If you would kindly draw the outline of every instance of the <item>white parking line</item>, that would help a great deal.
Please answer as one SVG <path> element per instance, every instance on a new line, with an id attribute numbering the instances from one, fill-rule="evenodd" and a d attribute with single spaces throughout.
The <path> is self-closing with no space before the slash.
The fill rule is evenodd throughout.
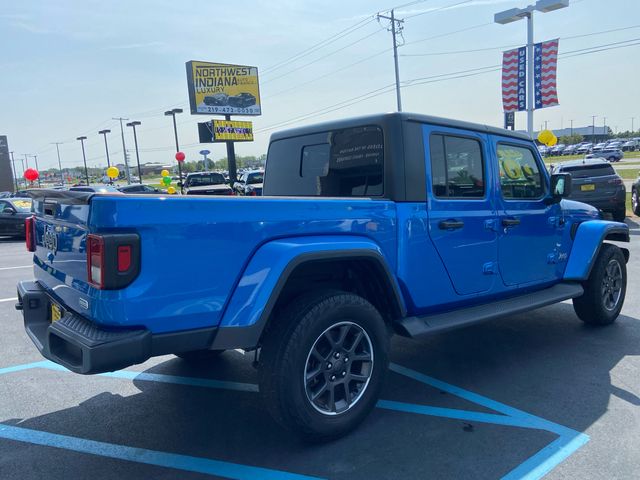
<path id="1" fill-rule="evenodd" d="M 3 267 L 0 267 L 0 271 L 7 270 L 18 269 L 29 268 L 30 268 L 34 265 L 26 265 L 24 266 Z"/>
<path id="2" fill-rule="evenodd" d="M 0 303 L 4 302 L 17 301 L 18 299 L 17 297 L 14 297 L 10 298 L 0 299 Z"/>

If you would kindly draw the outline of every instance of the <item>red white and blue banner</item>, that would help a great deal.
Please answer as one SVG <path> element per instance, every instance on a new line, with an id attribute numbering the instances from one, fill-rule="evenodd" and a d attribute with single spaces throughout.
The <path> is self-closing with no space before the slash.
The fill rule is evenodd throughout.
<path id="1" fill-rule="evenodd" d="M 519 48 L 503 52 L 502 79 L 502 90 L 503 108 L 505 113 L 526 110 L 526 72 L 527 58 L 526 47 Z"/>
<path id="2" fill-rule="evenodd" d="M 544 108 L 554 106 L 559 104 L 557 93 L 557 80 L 556 76 L 557 70 L 557 60 L 559 39 L 538 43 L 534 45 L 534 75 L 535 109 Z"/>

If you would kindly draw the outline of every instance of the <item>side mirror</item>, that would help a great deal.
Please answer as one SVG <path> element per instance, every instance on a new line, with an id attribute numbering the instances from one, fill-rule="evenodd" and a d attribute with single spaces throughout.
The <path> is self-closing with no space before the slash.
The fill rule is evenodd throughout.
<path id="1" fill-rule="evenodd" d="M 567 173 L 560 173 L 556 174 L 551 174 L 551 203 L 557 203 L 563 198 L 569 197 L 571 194 L 571 187 L 572 183 L 571 179 L 571 175 Z"/>

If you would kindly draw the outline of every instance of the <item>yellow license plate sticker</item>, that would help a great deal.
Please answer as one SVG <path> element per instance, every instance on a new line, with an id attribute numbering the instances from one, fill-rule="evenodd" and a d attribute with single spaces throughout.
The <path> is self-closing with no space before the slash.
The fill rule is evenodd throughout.
<path id="1" fill-rule="evenodd" d="M 62 313 L 61 308 L 57 305 L 53 303 L 51 305 L 51 321 L 52 323 L 57 321 L 61 319 L 62 317 Z"/>
<path id="2" fill-rule="evenodd" d="M 581 186 L 581 191 L 594 191 L 595 189 L 595 184 L 585 184 Z"/>

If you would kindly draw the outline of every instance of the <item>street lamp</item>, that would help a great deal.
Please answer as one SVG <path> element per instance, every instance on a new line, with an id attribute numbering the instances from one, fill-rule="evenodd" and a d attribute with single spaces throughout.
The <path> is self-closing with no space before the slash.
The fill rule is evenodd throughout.
<path id="1" fill-rule="evenodd" d="M 15 190 L 16 192 L 19 190 L 18 183 L 18 178 L 17 171 L 15 166 L 15 162 L 14 153 L 12 150 L 10 153 L 13 167 L 13 171 L 15 184 Z"/>
<path id="2" fill-rule="evenodd" d="M 527 131 L 529 136 L 533 136 L 534 91 L 534 57 L 533 12 L 537 10 L 538 12 L 546 13 L 569 6 L 569 0 L 538 0 L 536 3 L 525 8 L 514 8 L 497 13 L 494 17 L 494 22 L 504 25 L 526 18 L 527 20 L 527 120 Z"/>
<path id="3" fill-rule="evenodd" d="M 176 120 L 175 115 L 183 112 L 183 110 L 179 108 L 175 108 L 169 111 L 165 111 L 164 116 L 172 116 L 173 122 L 174 131 L 176 148 L 176 153 L 180 152 L 178 138 Z M 183 193 L 182 180 L 181 161 L 178 161 L 179 175 L 180 181 L 179 179 L 181 193 Z"/>
<path id="4" fill-rule="evenodd" d="M 108 168 L 111 166 L 110 163 L 108 146 L 107 139 L 107 133 L 108 133 L 112 132 L 108 129 L 105 129 L 98 132 L 98 133 L 103 135 L 104 136 L 104 140 L 106 153 Z"/>
<path id="5" fill-rule="evenodd" d="M 76 139 L 77 140 L 81 141 L 82 150 L 84 165 L 86 181 L 87 186 L 89 186 L 90 182 L 89 181 L 88 171 L 87 167 L 85 150 L 84 145 L 84 140 L 88 139 L 87 138 L 86 136 L 81 136 Z"/>
<path id="6" fill-rule="evenodd" d="M 134 139 L 136 155 L 138 172 L 139 182 L 141 185 L 142 183 L 142 177 L 139 156 L 138 145 L 137 141 L 136 128 L 134 127 L 141 125 L 141 121 L 133 121 L 126 124 L 126 125 L 133 128 Z"/>

